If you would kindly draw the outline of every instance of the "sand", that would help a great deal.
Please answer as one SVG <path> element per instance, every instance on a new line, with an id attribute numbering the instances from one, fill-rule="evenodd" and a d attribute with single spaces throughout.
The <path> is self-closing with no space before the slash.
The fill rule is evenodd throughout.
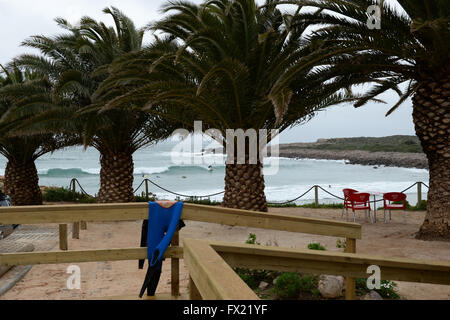
<path id="1" fill-rule="evenodd" d="M 67 290 L 66 282 L 69 276 L 66 271 L 70 264 L 48 265 L 37 265 L 13 288 L 0 298 L 0 300 L 17 299 L 85 299 L 126 295 L 137 296 L 145 274 L 145 270 L 139 270 L 137 261 L 122 261 L 118 262 L 79 263 L 81 270 L 81 290 Z M 402 213 L 393 211 L 393 220 L 386 225 L 382 221 L 383 212 L 378 213 L 379 220 L 375 225 L 364 221 L 363 214 L 359 214 L 357 221 L 363 225 L 363 239 L 357 241 L 357 252 L 387 257 L 405 257 L 424 260 L 450 261 L 450 242 L 422 241 L 414 239 L 414 234 L 419 228 L 424 218 L 424 212 L 407 212 L 408 223 L 404 225 Z M 228 241 L 244 243 L 250 233 L 255 233 L 260 244 L 275 244 L 282 247 L 306 248 L 310 242 L 319 242 L 325 246 L 327 250 L 343 250 L 336 247 L 337 238 L 241 227 L 233 227 L 197 222 L 187 221 L 186 226 L 181 232 L 180 238 L 192 238 Z M 80 240 L 69 239 L 69 250 L 137 247 L 139 243 L 141 222 L 114 222 L 112 223 L 89 223 L 87 231 L 81 231 Z M 398 282 L 398 293 L 405 299 L 450 299 L 450 286 Z M 271 208 L 271 212 L 318 218 L 323 218 L 342 221 L 340 210 L 293 208 Z M 163 264 L 163 272 L 157 293 L 170 293 L 170 259 Z M 181 271 L 180 284 L 182 293 L 187 291 L 188 273 L 181 259 Z"/>

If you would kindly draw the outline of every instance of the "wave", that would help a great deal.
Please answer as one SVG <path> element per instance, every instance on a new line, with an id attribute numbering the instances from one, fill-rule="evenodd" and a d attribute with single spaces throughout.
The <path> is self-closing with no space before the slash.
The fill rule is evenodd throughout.
<path id="1" fill-rule="evenodd" d="M 100 172 L 100 168 L 92 168 L 88 169 L 76 168 L 51 168 L 47 169 L 39 169 L 37 173 L 41 176 L 52 177 L 68 177 L 72 178 L 91 175 L 98 175 Z"/>
<path id="2" fill-rule="evenodd" d="M 188 174 L 203 173 L 211 170 L 206 166 L 172 166 L 150 167 L 137 167 L 133 170 L 135 175 L 158 174 Z M 100 167 L 97 168 L 58 168 L 38 169 L 38 175 L 46 177 L 68 177 L 73 178 L 92 175 L 100 175 Z M 218 167 L 213 164 L 213 168 L 217 169 Z"/>

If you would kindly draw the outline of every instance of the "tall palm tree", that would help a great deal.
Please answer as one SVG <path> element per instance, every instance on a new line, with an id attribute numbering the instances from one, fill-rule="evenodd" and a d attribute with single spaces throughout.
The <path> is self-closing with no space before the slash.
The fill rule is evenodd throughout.
<path id="1" fill-rule="evenodd" d="M 51 103 L 51 85 L 48 80 L 28 71 L 23 71 L 13 65 L 6 68 L 1 67 L 0 80 L 0 116 L 2 120 L 0 126 L 0 153 L 8 159 L 5 174 L 4 192 L 12 197 L 12 205 L 42 205 L 42 197 L 38 182 L 38 173 L 34 161 L 45 154 L 72 143 L 68 137 L 46 133 L 23 135 L 17 128 L 18 124 L 28 121 L 34 114 L 22 109 L 32 105 Z M 11 115 L 17 107 L 23 110 L 12 119 Z"/>
<path id="2" fill-rule="evenodd" d="M 423 239 L 450 239 L 450 99 L 450 2 L 446 0 L 399 0 L 395 1 L 354 0 L 326 1 L 307 1 L 307 3 L 321 9 L 321 14 L 304 15 L 304 20 L 321 26 L 316 35 L 323 47 L 327 47 L 331 50 L 336 47 L 348 49 L 348 54 L 336 58 L 337 63 L 335 73 L 356 83 L 376 83 L 373 87 L 364 94 L 355 106 L 359 107 L 388 90 L 395 90 L 400 96 L 399 100 L 390 110 L 387 115 L 391 113 L 403 102 L 412 96 L 415 129 L 429 162 L 430 182 L 427 212 L 424 222 L 416 237 Z M 380 29 L 367 26 L 375 24 L 373 18 L 367 14 L 369 5 L 376 5 L 381 10 Z"/>
<path id="3" fill-rule="evenodd" d="M 324 84 L 319 70 L 314 69 L 319 63 L 312 57 L 306 30 L 308 26 L 298 18 L 299 7 L 294 14 L 282 13 L 277 7 L 277 1 L 268 0 L 262 7 L 250 0 L 217 0 L 197 5 L 183 1 L 169 2 L 162 10 L 170 15 L 152 26 L 153 30 L 164 37 L 160 42 L 166 46 L 167 53 L 158 58 L 144 50 L 117 62 L 107 83 L 112 84 L 125 81 L 140 82 L 139 87 L 109 102 L 107 108 L 119 107 L 124 102 L 138 102 L 145 106 L 143 110 L 155 113 L 155 108 L 168 105 L 172 108 L 188 106 L 196 120 L 202 120 L 206 128 L 216 128 L 220 133 L 219 141 L 224 147 L 236 138 L 226 135 L 227 129 L 256 130 L 259 145 L 257 149 L 258 155 L 252 163 L 250 141 L 246 140 L 244 162 L 238 163 L 236 150 L 227 150 L 228 156 L 226 168 L 224 206 L 261 211 L 268 210 L 264 189 L 263 167 L 259 153 L 265 145 L 265 138 L 269 143 L 273 137 L 258 134 L 260 129 L 277 129 L 281 131 L 291 126 L 307 121 L 318 111 L 330 105 L 343 101 L 346 95 L 338 92 L 343 86 L 334 80 Z M 110 88 L 106 85 L 103 92 Z"/>
<path id="4" fill-rule="evenodd" d="M 115 27 L 110 27 L 89 17 L 83 17 L 77 26 L 73 26 L 63 19 L 56 19 L 57 23 L 70 33 L 51 38 L 42 36 L 35 36 L 23 43 L 27 46 L 39 49 L 44 56 L 25 55 L 17 59 L 17 63 L 42 73 L 49 74 L 55 85 L 55 95 L 61 99 L 71 98 L 74 106 L 70 125 L 63 124 L 56 130 L 78 132 L 82 137 L 85 146 L 92 146 L 100 152 L 100 188 L 98 196 L 98 202 L 128 202 L 133 200 L 133 153 L 142 147 L 168 137 L 177 125 L 168 123 L 164 118 L 137 110 L 136 106 L 127 103 L 121 110 L 113 110 L 99 114 L 98 110 L 104 102 L 93 97 L 94 92 L 107 77 L 110 64 L 117 58 L 127 53 L 140 50 L 142 46 L 144 31 L 136 28 L 131 20 L 117 9 L 112 7 L 102 10 L 113 18 Z M 127 90 L 127 85 L 113 89 L 113 93 Z M 49 108 L 48 112 L 57 117 L 56 107 Z"/>

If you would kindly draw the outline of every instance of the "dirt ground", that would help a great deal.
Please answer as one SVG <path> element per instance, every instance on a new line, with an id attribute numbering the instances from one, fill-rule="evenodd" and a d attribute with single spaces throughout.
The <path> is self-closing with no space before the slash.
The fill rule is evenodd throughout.
<path id="1" fill-rule="evenodd" d="M 121 261 L 117 262 L 105 262 L 81 263 L 81 290 L 68 290 L 66 284 L 69 275 L 66 271 L 69 264 L 49 265 L 37 265 L 13 288 L 1 297 L 0 300 L 17 299 L 84 299 L 127 295 L 137 296 L 145 276 L 145 270 L 138 270 L 138 261 Z M 450 242 L 422 241 L 414 239 L 414 234 L 419 229 L 424 217 L 424 212 L 407 212 L 407 225 L 403 224 L 403 213 L 393 212 L 392 221 L 385 225 L 382 220 L 383 212 L 378 212 L 378 223 L 372 224 L 364 221 L 363 214 L 359 214 L 357 221 L 363 225 L 363 239 L 357 241 L 357 252 L 387 257 L 405 257 L 423 260 L 450 261 Z M 336 247 L 337 238 L 241 227 L 231 227 L 206 223 L 186 221 L 186 226 L 181 232 L 181 243 L 184 238 L 193 238 L 228 241 L 244 243 L 250 233 L 255 233 L 259 242 L 264 245 L 277 245 L 281 247 L 306 248 L 310 242 L 319 242 L 329 250 L 343 250 Z M 69 250 L 137 247 L 139 245 L 141 222 L 114 222 L 112 223 L 88 223 L 88 230 L 82 231 L 79 240 L 69 239 Z M 405 299 L 450 299 L 450 286 L 398 282 L 398 293 Z M 270 212 L 342 221 L 340 210 L 293 208 L 272 208 Z M 157 293 L 170 293 L 170 259 L 163 264 L 163 272 Z M 181 273 L 180 280 L 181 292 L 187 292 L 188 273 L 181 259 Z"/>

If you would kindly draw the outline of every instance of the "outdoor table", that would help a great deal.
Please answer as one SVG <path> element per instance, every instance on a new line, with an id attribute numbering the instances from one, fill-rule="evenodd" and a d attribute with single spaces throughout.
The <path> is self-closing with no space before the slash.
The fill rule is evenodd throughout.
<path id="1" fill-rule="evenodd" d="M 372 197 L 373 195 L 374 211 L 374 223 L 376 223 L 376 213 L 377 211 L 376 206 L 377 200 L 377 196 L 381 196 L 385 194 L 383 192 L 373 191 L 364 191 L 364 192 L 365 193 L 369 193 Z M 360 192 L 360 193 L 364 193 L 362 192 Z"/>

